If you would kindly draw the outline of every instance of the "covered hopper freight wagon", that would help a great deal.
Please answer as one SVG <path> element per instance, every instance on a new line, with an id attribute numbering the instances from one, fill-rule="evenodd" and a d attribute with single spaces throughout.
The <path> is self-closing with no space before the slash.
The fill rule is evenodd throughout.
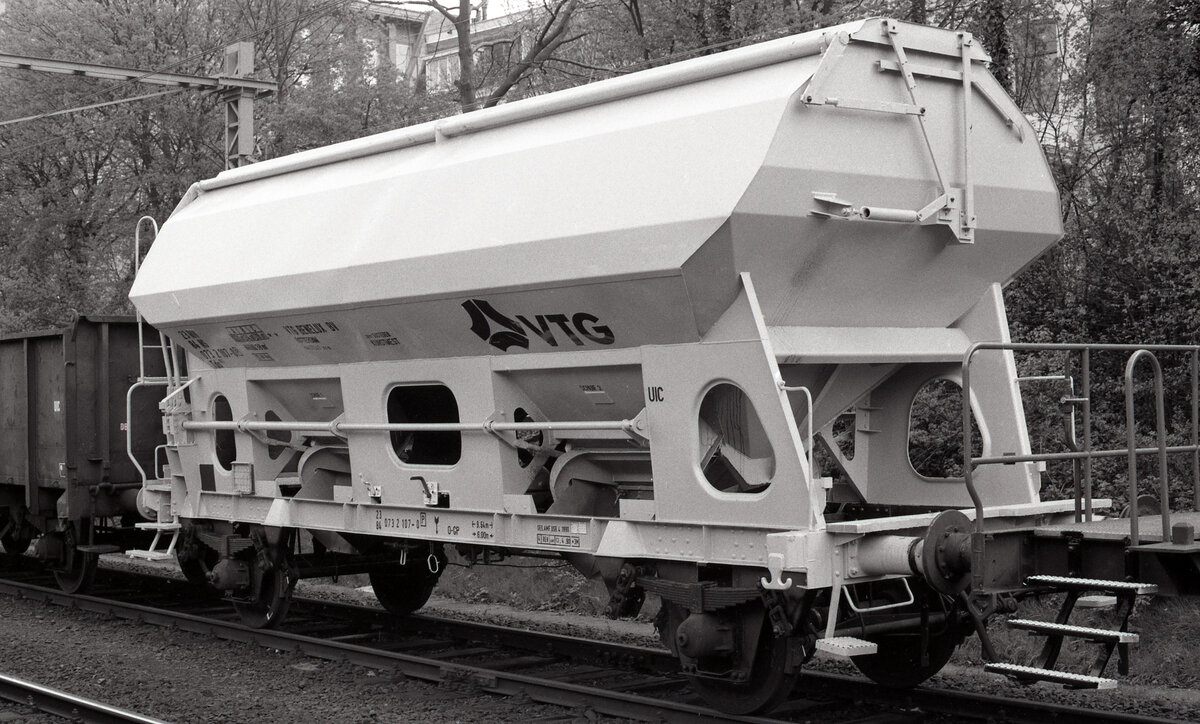
<path id="1" fill-rule="evenodd" d="M 877 682 L 911 687 L 938 671 L 967 634 L 978 631 L 992 660 L 985 622 L 1032 592 L 1069 591 L 1063 621 L 1083 590 L 1109 591 L 1118 605 L 1115 632 L 1018 621 L 1050 638 L 1036 669 L 989 663 L 997 672 L 1082 686 L 1109 686 L 1102 673 L 1115 650 L 1126 660 L 1128 613 L 1139 593 L 1195 591 L 1194 512 L 1113 520 L 1091 496 L 1091 460 L 1125 452 L 1095 449 L 1086 430 L 1060 458 L 1080 460 L 1082 476 L 1075 500 L 1042 499 L 1041 465 L 1056 455 L 1031 450 L 1018 374 L 1000 289 L 1061 236 L 1057 191 L 1032 127 L 987 71 L 988 56 L 969 34 L 873 19 L 790 37 L 225 172 L 193 186 L 162 228 L 130 292 L 138 311 L 170 339 L 161 403 L 167 465 L 145 482 L 141 497 L 171 546 L 130 552 L 149 557 L 176 555 L 189 577 L 226 592 L 252 626 L 279 622 L 297 577 L 355 570 L 369 573 L 378 598 L 396 614 L 419 609 L 434 588 L 450 547 L 473 561 L 525 554 L 559 555 L 609 586 L 611 615 L 632 615 L 649 594 L 661 599 L 660 630 L 699 692 L 727 712 L 766 710 L 790 692 L 803 663 L 818 651 L 849 658 Z M 965 457 L 955 472 L 920 470 L 910 461 L 914 400 L 934 382 L 962 393 Z M 1065 635 L 1098 641 L 1097 663 L 1086 676 L 1052 671 Z M 1060 403 L 1087 421 L 1091 346 L 1054 348 L 1080 362 L 1082 379 Z M 1129 369 L 1154 355 L 1142 348 Z"/>

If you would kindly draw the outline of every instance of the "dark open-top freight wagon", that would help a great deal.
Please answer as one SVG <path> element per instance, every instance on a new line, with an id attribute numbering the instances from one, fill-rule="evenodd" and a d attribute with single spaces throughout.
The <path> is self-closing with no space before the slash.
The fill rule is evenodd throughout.
<path id="1" fill-rule="evenodd" d="M 80 317 L 67 327 L 0 337 L 0 540 L 8 553 L 23 552 L 39 534 L 38 554 L 53 567 L 65 588 L 75 588 L 91 576 L 97 554 L 122 547 L 119 543 L 136 535 L 135 523 L 141 520 L 137 500 L 145 472 L 153 476 L 155 449 L 165 442 L 157 410 L 158 395 L 151 391 L 129 393 L 140 374 L 162 374 L 162 359 L 139 360 L 138 324 L 132 317 Z"/>

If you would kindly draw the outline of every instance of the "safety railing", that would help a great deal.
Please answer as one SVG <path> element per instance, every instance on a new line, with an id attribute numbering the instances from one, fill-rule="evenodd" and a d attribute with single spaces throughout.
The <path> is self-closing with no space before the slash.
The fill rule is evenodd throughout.
<path id="1" fill-rule="evenodd" d="M 126 414 L 125 427 L 127 456 L 137 470 L 143 486 L 147 485 L 149 477 L 134 452 L 133 432 L 134 428 L 133 411 L 133 397 L 136 390 L 151 386 L 165 386 L 169 384 L 169 377 L 149 377 L 146 373 L 146 351 L 153 348 L 146 345 L 143 320 L 141 314 L 136 312 L 136 321 L 138 344 L 138 379 L 126 390 Z M 135 227 L 132 262 L 135 278 L 140 268 L 142 246 L 141 237 L 143 225 L 147 222 L 157 238 L 159 228 L 153 217 L 144 216 L 137 221 Z M 169 375 L 170 367 L 164 347 L 164 374 Z"/>
<path id="2" fill-rule="evenodd" d="M 570 433 L 601 433 L 614 434 L 634 440 L 646 440 L 645 423 L 643 418 L 616 420 L 586 421 L 535 421 L 513 422 L 489 419 L 478 422 L 419 422 L 395 423 L 373 422 L 349 422 L 340 416 L 330 421 L 268 421 L 245 418 L 233 421 L 189 420 L 182 423 L 181 428 L 188 431 L 230 431 L 246 433 L 257 436 L 271 432 L 287 432 L 326 435 L 346 440 L 351 433 L 484 433 L 495 435 L 511 447 L 531 449 L 518 438 L 506 437 L 503 433 L 554 431 L 571 438 Z M 272 444 L 268 439 L 262 440 L 268 444 Z"/>
<path id="3" fill-rule="evenodd" d="M 359 423 L 345 422 L 339 419 L 331 421 L 259 421 L 246 419 L 234 421 L 187 421 L 182 424 L 183 429 L 198 431 L 214 431 L 267 432 L 276 431 L 324 433 L 341 438 L 352 432 L 509 432 L 532 431 L 620 431 L 634 434 L 639 430 L 637 420 L 589 421 L 503 422 L 489 421 L 462 423 Z"/>
<path id="4" fill-rule="evenodd" d="M 1179 345 L 1049 344 L 981 342 L 972 345 L 964 354 L 962 368 L 963 479 L 975 510 L 975 548 L 981 556 L 984 536 L 984 504 L 976 483 L 974 470 L 976 466 L 1020 463 L 1069 462 L 1082 464 L 1082 484 L 1076 483 L 1076 520 L 1093 520 L 1093 462 L 1100 458 L 1127 457 L 1128 470 L 1130 536 L 1133 546 L 1140 543 L 1137 466 L 1138 455 L 1157 454 L 1159 460 L 1160 506 L 1164 542 L 1170 537 L 1170 507 L 1167 459 L 1170 455 L 1190 454 L 1192 463 L 1192 490 L 1193 508 L 1200 511 L 1200 347 Z M 970 362 L 982 351 L 1015 352 L 1061 352 L 1079 355 L 1080 389 L 1076 394 L 1072 383 L 1069 396 L 1062 398 L 1061 403 L 1079 409 L 1083 437 L 1077 439 L 1072 419 L 1067 452 L 972 456 L 973 425 Z M 1115 352 L 1129 354 L 1124 377 L 1126 424 L 1126 448 L 1093 449 L 1091 387 L 1092 355 L 1099 352 Z M 1156 354 L 1185 353 L 1190 358 L 1191 418 L 1190 444 L 1171 446 L 1167 442 L 1162 368 Z M 1134 371 L 1143 360 L 1152 366 L 1156 409 L 1156 446 L 1137 448 L 1134 410 Z M 1070 379 L 1066 374 L 1025 379 Z"/>
<path id="5" fill-rule="evenodd" d="M 789 386 L 780 381 L 780 389 L 786 393 L 800 393 L 804 396 L 806 408 L 805 421 L 806 421 L 805 442 L 806 445 L 805 450 L 808 456 L 808 463 L 812 472 L 816 470 L 812 460 L 813 452 L 813 437 L 814 433 L 813 424 L 813 397 L 810 389 L 804 386 Z"/>
<path id="6" fill-rule="evenodd" d="M 136 311 L 136 320 L 138 343 L 138 379 L 126 390 L 126 454 L 138 472 L 143 486 L 149 482 L 149 476 L 134 452 L 133 429 L 133 398 L 136 391 L 151 387 L 165 387 L 169 392 L 168 400 L 188 385 L 183 382 L 183 357 L 164 333 L 158 332 L 158 344 L 147 344 L 146 327 L 142 315 Z M 135 276 L 140 269 L 142 250 L 141 236 L 144 227 L 152 230 L 156 239 L 160 228 L 151 216 L 143 216 L 136 222 L 133 246 L 133 268 Z M 147 354 L 156 351 L 161 355 L 163 366 L 163 376 L 147 375 Z M 153 466 L 157 477 L 157 450 Z"/>

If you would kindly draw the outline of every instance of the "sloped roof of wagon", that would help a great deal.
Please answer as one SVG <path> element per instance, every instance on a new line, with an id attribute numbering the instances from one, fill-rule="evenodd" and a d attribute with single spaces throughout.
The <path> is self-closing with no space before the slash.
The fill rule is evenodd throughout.
<path id="1" fill-rule="evenodd" d="M 486 110 L 229 171 L 194 186 L 164 226 L 130 293 L 149 320 L 233 317 L 250 311 L 269 314 L 327 304 L 331 298 L 349 305 L 450 296 L 470 290 L 551 286 L 590 280 L 678 276 L 681 265 L 725 222 L 761 163 L 789 99 L 815 69 L 827 35 L 835 29 L 788 38 Z"/>

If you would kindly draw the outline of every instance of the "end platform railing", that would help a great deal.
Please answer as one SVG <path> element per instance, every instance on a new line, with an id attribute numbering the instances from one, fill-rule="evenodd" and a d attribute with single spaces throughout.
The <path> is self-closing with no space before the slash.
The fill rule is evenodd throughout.
<path id="1" fill-rule="evenodd" d="M 1019 463 L 1070 462 L 1082 464 L 1082 484 L 1076 482 L 1076 521 L 1093 521 L 1093 461 L 1103 458 L 1127 457 L 1130 539 L 1134 546 L 1140 544 L 1137 457 L 1156 453 L 1159 461 L 1159 503 L 1164 542 L 1171 538 L 1171 512 L 1167 459 L 1171 455 L 1190 455 L 1192 463 L 1192 501 L 1194 510 L 1200 510 L 1200 346 L 1181 345 L 1054 344 L 982 342 L 973 344 L 964 354 L 962 368 L 963 479 L 975 510 L 974 548 L 981 557 L 984 538 L 984 504 L 973 472 L 976 466 Z M 971 361 L 982 351 L 1015 352 L 1061 352 L 1079 355 L 1080 389 L 1076 392 L 1072 383 L 1070 395 L 1061 399 L 1061 403 L 1079 409 L 1082 419 L 1082 438 L 1075 436 L 1073 420 L 1068 438 L 1069 451 L 1053 453 L 1008 454 L 972 456 L 974 421 L 971 402 Z M 1093 449 L 1091 388 L 1092 356 L 1100 351 L 1129 354 L 1125 368 L 1124 389 L 1126 420 L 1126 448 Z M 1190 358 L 1191 418 L 1190 445 L 1168 445 L 1162 368 L 1157 354 L 1186 353 Z M 1137 447 L 1134 408 L 1134 372 L 1143 361 L 1152 367 L 1156 413 L 1156 444 L 1152 447 Z M 1055 375 L 1055 379 L 1071 380 L 1067 375 Z M 1051 379 L 1044 376 L 1029 379 Z"/>

